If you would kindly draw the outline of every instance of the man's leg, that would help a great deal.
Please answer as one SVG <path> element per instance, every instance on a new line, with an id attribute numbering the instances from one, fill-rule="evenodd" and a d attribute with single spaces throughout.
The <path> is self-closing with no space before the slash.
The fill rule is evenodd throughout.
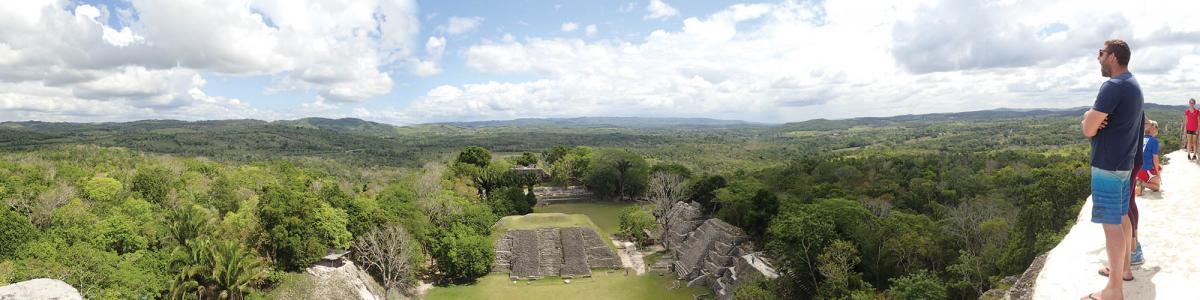
<path id="1" fill-rule="evenodd" d="M 1133 235 L 1132 223 L 1127 214 L 1122 220 L 1122 233 L 1126 246 L 1124 250 L 1122 265 L 1123 265 L 1122 271 L 1123 276 L 1133 277 L 1131 262 L 1131 255 L 1135 247 Z"/>
<path id="2" fill-rule="evenodd" d="M 1125 273 L 1128 269 L 1126 265 L 1130 255 L 1127 243 L 1128 237 L 1131 233 L 1129 228 L 1130 220 L 1128 216 L 1132 197 L 1132 184 L 1129 180 L 1133 178 L 1131 171 L 1109 171 L 1092 167 L 1091 177 L 1092 197 L 1093 204 L 1091 221 L 1102 225 L 1105 238 L 1105 248 L 1108 259 L 1108 282 L 1103 290 L 1082 299 L 1097 297 L 1104 300 L 1123 299 L 1123 281 Z"/>
<path id="3" fill-rule="evenodd" d="M 1100 293 L 1100 299 L 1108 300 L 1119 299 L 1123 299 L 1123 278 L 1115 270 L 1126 270 L 1126 265 L 1129 255 L 1126 241 L 1128 221 L 1127 217 L 1124 217 L 1121 224 L 1102 224 L 1106 242 L 1106 250 L 1109 262 L 1109 268 L 1110 272 L 1107 285 Z"/>

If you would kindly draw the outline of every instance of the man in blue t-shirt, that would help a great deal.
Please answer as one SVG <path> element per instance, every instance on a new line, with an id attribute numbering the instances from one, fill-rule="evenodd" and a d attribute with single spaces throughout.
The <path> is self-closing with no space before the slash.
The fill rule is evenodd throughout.
<path id="1" fill-rule="evenodd" d="M 1105 237 L 1109 268 L 1115 274 L 1109 277 L 1108 283 L 1102 291 L 1088 295 L 1082 299 L 1123 299 L 1123 279 L 1133 280 L 1129 260 L 1131 249 L 1131 225 L 1128 214 L 1131 195 L 1132 172 L 1138 159 L 1136 155 L 1141 149 L 1143 126 L 1143 96 L 1138 82 L 1128 70 L 1128 63 L 1132 52 L 1123 40 L 1109 40 L 1104 43 L 1104 47 L 1099 50 L 1097 59 L 1101 67 L 1102 76 L 1111 78 L 1102 85 L 1093 107 L 1084 114 L 1082 124 L 1083 135 L 1092 139 L 1091 160 L 1092 222 L 1102 224 Z"/>

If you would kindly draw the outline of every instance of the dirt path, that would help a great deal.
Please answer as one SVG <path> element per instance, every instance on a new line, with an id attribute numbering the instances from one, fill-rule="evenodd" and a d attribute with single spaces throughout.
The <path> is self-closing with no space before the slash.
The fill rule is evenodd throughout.
<path id="1" fill-rule="evenodd" d="M 1148 192 L 1137 198 L 1140 217 L 1138 235 L 1143 248 L 1146 264 L 1133 267 L 1134 281 L 1126 282 L 1124 286 L 1125 299 L 1198 299 L 1196 287 L 1200 285 L 1200 204 L 1200 167 L 1196 162 L 1187 160 L 1183 152 L 1177 151 L 1167 155 L 1171 163 L 1163 167 L 1163 189 L 1162 193 Z M 1035 283 L 1033 299 L 1079 299 L 1092 292 L 1100 290 L 1105 284 L 1106 278 L 1098 275 L 1097 270 L 1107 263 L 1103 233 L 1101 226 L 1090 221 L 1092 202 L 1089 197 L 1078 216 L 1076 224 L 1058 245 L 1050 251 L 1045 264 Z"/>
<path id="2" fill-rule="evenodd" d="M 617 254 L 620 258 L 623 267 L 635 270 L 637 276 L 646 273 L 646 268 L 643 254 L 639 251 L 637 251 L 635 243 L 622 241 L 612 236 L 610 237 L 614 244 L 618 245 Z"/>

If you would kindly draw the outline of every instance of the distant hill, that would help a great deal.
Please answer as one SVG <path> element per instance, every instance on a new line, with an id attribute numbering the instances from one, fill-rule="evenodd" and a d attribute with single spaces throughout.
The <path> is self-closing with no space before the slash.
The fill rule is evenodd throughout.
<path id="1" fill-rule="evenodd" d="M 656 156 L 681 158 L 698 163 L 698 159 L 713 159 L 708 163 L 726 161 L 733 155 L 741 157 L 743 163 L 751 164 L 803 154 L 884 144 L 901 145 L 910 149 L 948 151 L 1069 144 L 1082 142 L 1073 126 L 1078 126 L 1078 117 L 1085 108 L 1066 109 L 998 110 L 835 120 L 820 119 L 786 124 L 768 124 L 700 118 L 597 117 L 444 123 L 398 126 L 350 118 L 339 119 L 309 118 L 268 122 L 256 120 L 222 120 L 202 121 L 150 120 L 116 123 L 70 123 L 29 121 L 0 123 L 0 151 L 21 151 L 56 145 L 87 144 L 122 147 L 150 152 L 205 156 L 242 160 L 256 160 L 301 157 L 319 157 L 351 161 L 367 165 L 417 166 L 427 159 L 448 154 L 470 145 L 482 146 L 497 152 L 538 152 L 556 145 L 606 147 L 657 151 Z M 1147 113 L 1163 123 L 1164 134 L 1174 134 L 1184 107 L 1147 104 Z M 696 158 L 699 149 L 733 151 L 719 156 Z"/>
<path id="2" fill-rule="evenodd" d="M 1075 107 L 1077 108 L 1053 109 L 1009 109 L 1005 108 L 997 109 L 965 112 L 910 115 L 903 115 L 888 117 L 870 117 L 832 120 L 824 119 L 817 119 L 799 122 L 782 124 L 781 127 L 787 130 L 841 130 L 859 126 L 881 127 L 882 126 L 913 125 L 913 123 L 921 123 L 947 121 L 972 121 L 1014 119 L 1025 119 L 1071 117 L 1081 116 L 1090 107 Z M 1144 109 L 1153 114 L 1168 114 L 1173 111 L 1177 111 L 1181 114 L 1187 106 L 1177 105 L 1164 105 L 1152 103 L 1145 103 Z"/>
<path id="3" fill-rule="evenodd" d="M 550 127 L 573 128 L 653 128 L 676 127 L 727 127 L 762 126 L 762 124 L 736 120 L 725 120 L 705 118 L 663 118 L 641 117 L 579 117 L 577 118 L 525 118 L 509 120 L 462 122 L 433 123 L 471 128 L 492 127 Z"/>

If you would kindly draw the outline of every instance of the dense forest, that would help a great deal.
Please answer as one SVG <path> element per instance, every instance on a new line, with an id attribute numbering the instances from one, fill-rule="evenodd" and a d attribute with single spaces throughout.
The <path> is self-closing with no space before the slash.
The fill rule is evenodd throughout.
<path id="1" fill-rule="evenodd" d="M 707 213 L 742 228 L 772 258 L 783 277 L 745 285 L 736 292 L 741 299 L 973 299 L 1026 268 L 1034 257 L 1056 245 L 1087 196 L 1087 143 L 1079 133 L 1079 110 L 999 111 L 841 120 L 818 120 L 777 125 L 711 121 L 643 122 L 624 126 L 592 121 L 434 124 L 399 127 L 350 119 L 306 119 L 290 121 L 151 121 L 93 124 L 14 122 L 0 124 L 0 199 L 7 205 L 0 220 L 0 284 L 42 277 L 63 279 L 91 299 L 169 298 L 173 299 L 268 298 L 283 292 L 297 273 L 333 250 L 357 249 L 356 258 L 393 293 L 405 293 L 420 277 L 442 282 L 468 282 L 489 272 L 493 258 L 491 226 L 499 217 L 529 213 L 536 199 L 523 191 L 533 186 L 579 184 L 610 201 L 651 201 L 663 175 L 677 176 L 688 200 L 702 204 Z M 1163 124 L 1164 152 L 1178 148 L 1178 107 L 1148 105 L 1148 115 Z M 622 217 L 622 226 L 652 226 L 645 211 L 631 210 Z M 550 174 L 546 182 L 514 169 L 514 165 L 539 166 Z M 367 251 L 383 243 L 399 244 L 390 251 Z"/>

